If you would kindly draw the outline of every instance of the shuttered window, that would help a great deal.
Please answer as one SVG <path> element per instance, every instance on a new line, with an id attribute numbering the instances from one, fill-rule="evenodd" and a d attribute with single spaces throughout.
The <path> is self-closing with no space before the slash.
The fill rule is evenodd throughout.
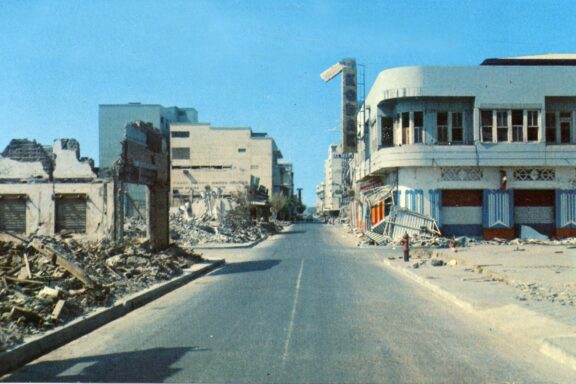
<path id="1" fill-rule="evenodd" d="M 69 231 L 75 233 L 86 233 L 86 199 L 85 195 L 57 195 L 56 200 L 56 232 Z"/>
<path id="2" fill-rule="evenodd" d="M 16 195 L 0 195 L 0 229 L 17 233 L 26 233 L 26 200 L 24 196 Z"/>

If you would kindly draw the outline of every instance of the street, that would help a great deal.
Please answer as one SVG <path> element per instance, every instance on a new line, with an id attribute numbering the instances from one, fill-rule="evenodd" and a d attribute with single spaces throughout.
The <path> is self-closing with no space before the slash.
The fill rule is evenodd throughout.
<path id="1" fill-rule="evenodd" d="M 438 382 L 468 383 L 499 382 L 573 382 L 574 372 L 481 323 L 477 319 L 384 268 L 380 260 L 388 254 L 400 255 L 401 249 L 357 248 L 340 226 L 313 224 L 298 224 L 250 249 L 231 249 L 206 252 L 206 256 L 226 258 L 227 265 L 29 364 L 7 377 L 5 381 L 128 382 L 209 382 L 347 383 Z"/>

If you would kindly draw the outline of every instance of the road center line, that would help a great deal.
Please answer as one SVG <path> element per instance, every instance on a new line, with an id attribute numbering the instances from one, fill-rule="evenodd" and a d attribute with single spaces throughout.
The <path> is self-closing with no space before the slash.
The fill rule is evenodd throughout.
<path id="1" fill-rule="evenodd" d="M 298 301 L 300 289 L 302 275 L 303 271 L 304 259 L 302 259 L 299 272 L 297 279 L 291 314 L 287 335 L 285 341 L 284 347 L 284 351 L 282 359 L 284 362 L 287 361 L 288 355 L 288 351 L 291 338 Z"/>

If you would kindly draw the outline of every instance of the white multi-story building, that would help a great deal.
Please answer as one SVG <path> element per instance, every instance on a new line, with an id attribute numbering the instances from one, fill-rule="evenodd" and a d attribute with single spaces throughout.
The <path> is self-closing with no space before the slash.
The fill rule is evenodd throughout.
<path id="1" fill-rule="evenodd" d="M 256 183 L 266 188 L 269 197 L 274 188 L 273 175 L 278 162 L 282 155 L 274 140 L 265 133 L 255 133 L 249 128 L 216 128 L 204 123 L 170 123 L 170 129 L 172 158 L 171 187 L 172 204 L 177 205 L 190 200 L 194 195 L 198 195 L 207 189 L 214 191 L 220 190 L 223 195 L 229 195 Z"/>
<path id="2" fill-rule="evenodd" d="M 561 237 L 576 236 L 576 55 L 546 55 L 505 59 L 488 59 L 478 66 L 438 67 L 434 66 L 393 68 L 380 72 L 359 113 L 359 139 L 358 152 L 355 156 L 354 182 L 357 190 L 366 185 L 388 185 L 397 205 L 434 217 L 445 235 L 469 235 L 510 238 L 517 236 L 519 225 L 528 225 L 547 235 Z M 381 200 L 376 206 L 367 207 L 357 198 L 354 205 L 354 221 L 358 227 L 367 228 L 383 217 L 373 217 L 386 202 Z"/>
<path id="3" fill-rule="evenodd" d="M 333 215 L 337 215 L 344 203 L 347 196 L 349 182 L 347 179 L 348 162 L 351 157 L 347 154 L 343 154 L 341 145 L 335 144 L 331 144 L 328 149 L 328 156 L 325 162 L 325 179 L 323 183 L 322 200 L 322 211 Z"/>
<path id="4" fill-rule="evenodd" d="M 316 185 L 316 211 L 319 215 L 320 214 L 324 211 L 324 206 L 325 188 L 325 184 L 326 183 L 322 182 Z"/>

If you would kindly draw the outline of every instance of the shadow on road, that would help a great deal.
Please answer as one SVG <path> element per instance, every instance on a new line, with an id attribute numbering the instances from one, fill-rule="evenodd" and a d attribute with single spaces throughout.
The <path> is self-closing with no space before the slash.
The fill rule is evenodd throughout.
<path id="1" fill-rule="evenodd" d="M 54 361 L 46 361 L 27 366 L 5 379 L 9 382 L 24 382 L 28 381 L 39 382 L 154 382 L 161 383 L 181 369 L 170 367 L 188 352 L 201 352 L 209 350 L 195 347 L 186 347 L 184 348 L 156 348 L 140 351 L 117 353 Z"/>
<path id="2" fill-rule="evenodd" d="M 212 276 L 219 275 L 238 273 L 250 272 L 254 272 L 267 270 L 272 268 L 279 264 L 282 260 L 260 260 L 258 261 L 252 261 L 232 263 L 227 264 L 221 269 L 211 274 Z"/>
<path id="3" fill-rule="evenodd" d="M 274 235 L 274 236 L 283 235 L 302 234 L 307 232 L 304 230 L 294 230 L 296 231 L 291 231 L 279 232 L 275 234 Z"/>

